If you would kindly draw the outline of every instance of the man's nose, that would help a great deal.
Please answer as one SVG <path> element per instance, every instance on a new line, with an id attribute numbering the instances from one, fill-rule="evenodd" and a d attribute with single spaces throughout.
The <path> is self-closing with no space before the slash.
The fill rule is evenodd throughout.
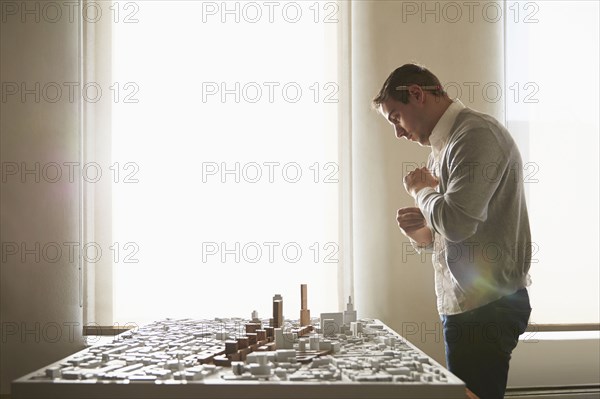
<path id="1" fill-rule="evenodd" d="M 395 125 L 395 131 L 397 138 L 400 138 L 405 137 L 406 132 L 405 131 L 403 128 L 398 125 Z"/>

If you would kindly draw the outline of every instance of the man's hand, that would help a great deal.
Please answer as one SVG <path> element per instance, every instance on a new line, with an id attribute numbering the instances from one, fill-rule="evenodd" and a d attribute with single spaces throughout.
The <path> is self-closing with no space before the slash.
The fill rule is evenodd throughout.
<path id="1" fill-rule="evenodd" d="M 426 221 L 420 209 L 416 207 L 406 207 L 398 210 L 397 215 L 397 219 L 398 225 L 402 233 L 413 240 L 416 241 L 419 246 L 427 246 L 434 240 L 430 229 L 427 225 Z"/>
<path id="2" fill-rule="evenodd" d="M 401 230 L 403 234 L 407 235 L 426 226 L 426 221 L 421 211 L 418 207 L 406 207 L 398 209 L 397 215 L 397 219 L 398 225 Z"/>
<path id="3" fill-rule="evenodd" d="M 418 168 L 413 171 L 409 172 L 404 178 L 403 182 L 406 190 L 413 198 L 416 198 L 416 194 L 422 189 L 426 187 L 430 187 L 434 188 L 438 186 L 439 182 L 431 173 L 426 167 Z"/>

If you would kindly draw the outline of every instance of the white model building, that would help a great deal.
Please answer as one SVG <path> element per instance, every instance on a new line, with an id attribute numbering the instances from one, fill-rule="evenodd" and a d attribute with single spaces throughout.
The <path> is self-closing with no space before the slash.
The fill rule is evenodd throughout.
<path id="1" fill-rule="evenodd" d="M 343 313 L 343 324 L 349 326 L 351 322 L 356 322 L 357 318 L 357 313 L 352 302 L 352 298 L 353 297 L 349 296 L 346 310 Z"/>

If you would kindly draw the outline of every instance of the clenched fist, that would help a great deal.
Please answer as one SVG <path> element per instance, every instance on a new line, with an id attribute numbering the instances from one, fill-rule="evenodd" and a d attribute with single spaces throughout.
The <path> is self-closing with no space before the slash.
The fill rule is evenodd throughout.
<path id="1" fill-rule="evenodd" d="M 418 207 L 407 207 L 398 209 L 397 218 L 398 225 L 402 233 L 406 236 L 417 242 L 419 246 L 428 246 L 433 240 L 432 232 L 428 226 L 425 218 L 421 211 Z"/>
<path id="2" fill-rule="evenodd" d="M 405 176 L 403 180 L 404 186 L 407 192 L 414 198 L 416 198 L 416 194 L 422 189 L 426 187 L 431 187 L 433 188 L 437 187 L 439 183 L 437 178 L 433 176 L 429 170 L 425 167 L 421 168 L 418 168 L 410 172 Z"/>
<path id="3" fill-rule="evenodd" d="M 397 215 L 397 219 L 398 225 L 402 232 L 406 235 L 409 233 L 422 228 L 426 226 L 426 221 L 421 211 L 418 207 L 407 207 L 405 208 L 399 208 Z"/>

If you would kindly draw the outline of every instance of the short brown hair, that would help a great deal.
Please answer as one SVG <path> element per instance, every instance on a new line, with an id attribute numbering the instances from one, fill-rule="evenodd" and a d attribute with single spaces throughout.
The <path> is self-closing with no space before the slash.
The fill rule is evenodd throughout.
<path id="1" fill-rule="evenodd" d="M 437 89 L 427 89 L 436 96 L 443 96 L 446 94 L 443 89 L 439 80 L 436 76 L 425 67 L 417 64 L 405 64 L 393 71 L 385 81 L 380 91 L 372 101 L 373 108 L 377 108 L 388 99 L 392 98 L 406 104 L 409 98 L 408 90 L 396 90 L 396 86 L 408 86 L 414 84 L 421 86 L 437 86 Z"/>

